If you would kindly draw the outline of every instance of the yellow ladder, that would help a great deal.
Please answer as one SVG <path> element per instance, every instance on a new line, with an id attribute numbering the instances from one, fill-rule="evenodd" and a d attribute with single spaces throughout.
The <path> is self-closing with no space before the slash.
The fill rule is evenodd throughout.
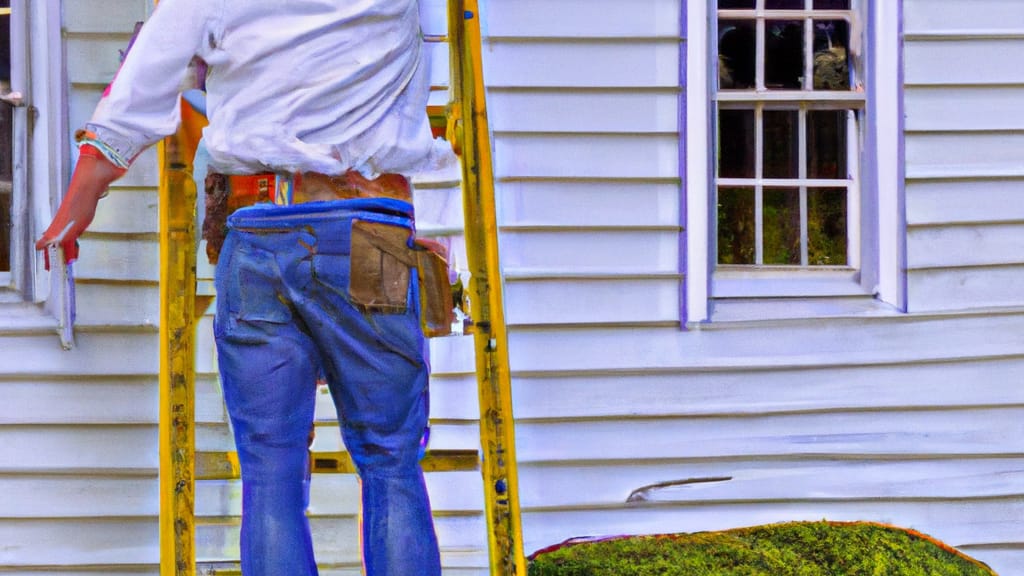
<path id="1" fill-rule="evenodd" d="M 511 386 L 498 249 L 493 170 L 482 66 L 482 48 L 478 0 L 448 0 L 448 37 L 427 37 L 427 41 L 449 43 L 451 77 L 449 106 L 428 109 L 433 125 L 444 125 L 449 138 L 461 156 L 467 262 L 470 275 L 469 291 L 479 397 L 481 451 L 429 451 L 422 465 L 426 471 L 481 469 L 483 480 L 491 575 L 525 576 L 511 400 Z M 210 304 L 210 297 L 196 296 L 196 257 L 194 249 L 196 197 L 188 140 L 181 131 L 158 145 L 160 173 L 160 346 L 160 543 L 162 576 L 191 576 L 196 573 L 194 505 L 196 479 L 237 478 L 239 472 L 235 453 L 195 453 L 195 323 Z M 349 473 L 355 471 L 346 452 L 316 452 L 311 457 L 313 472 Z"/>

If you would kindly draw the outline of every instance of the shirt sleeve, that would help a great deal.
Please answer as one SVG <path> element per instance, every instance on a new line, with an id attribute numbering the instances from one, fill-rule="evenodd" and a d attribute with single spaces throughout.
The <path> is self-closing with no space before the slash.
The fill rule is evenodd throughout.
<path id="1" fill-rule="evenodd" d="M 220 4 L 207 0 L 161 0 L 141 30 L 110 86 L 100 101 L 85 129 L 88 139 L 116 164 L 127 167 L 144 149 L 176 130 L 179 120 L 179 96 L 189 64 L 204 43 L 212 42 L 214 37 L 209 16 L 210 6 Z"/>

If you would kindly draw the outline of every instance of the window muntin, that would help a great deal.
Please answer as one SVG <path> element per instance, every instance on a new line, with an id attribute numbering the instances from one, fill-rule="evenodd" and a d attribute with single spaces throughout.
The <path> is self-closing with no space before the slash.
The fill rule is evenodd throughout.
<path id="1" fill-rule="evenodd" d="M 747 274 L 768 268 L 843 272 L 847 276 L 859 266 L 859 124 L 865 103 L 861 66 L 856 53 L 861 41 L 852 34 L 857 15 L 851 0 L 717 0 L 717 27 L 718 70 L 713 106 L 716 130 L 714 240 L 715 274 Z"/>

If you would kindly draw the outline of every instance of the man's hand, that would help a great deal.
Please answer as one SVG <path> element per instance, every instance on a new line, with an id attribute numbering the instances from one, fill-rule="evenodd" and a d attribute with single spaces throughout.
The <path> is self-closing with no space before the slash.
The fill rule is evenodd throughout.
<path id="1" fill-rule="evenodd" d="M 111 183 L 123 175 L 127 171 L 117 166 L 108 160 L 93 146 L 86 144 L 80 147 L 80 156 L 73 173 L 68 190 L 51 224 L 35 244 L 36 250 L 44 250 L 49 246 L 59 244 L 63 249 L 67 263 L 72 261 L 78 257 L 77 240 L 93 219 L 98 201 L 104 194 Z"/>

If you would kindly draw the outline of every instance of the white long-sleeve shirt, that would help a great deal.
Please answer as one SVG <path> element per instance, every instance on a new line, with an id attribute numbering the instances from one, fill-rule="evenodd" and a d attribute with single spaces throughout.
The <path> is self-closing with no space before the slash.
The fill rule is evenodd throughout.
<path id="1" fill-rule="evenodd" d="M 412 174 L 443 168 L 455 161 L 448 143 L 432 138 L 426 111 L 430 77 L 424 59 L 417 0 L 161 0 L 139 35 L 86 129 L 124 162 L 129 162 L 143 149 L 175 131 L 179 120 L 179 92 L 190 61 L 197 55 L 208 64 L 207 111 L 210 124 L 203 132 L 212 170 L 232 174 L 310 171 L 337 175 L 353 168 L 371 178 L 380 173 Z"/>

